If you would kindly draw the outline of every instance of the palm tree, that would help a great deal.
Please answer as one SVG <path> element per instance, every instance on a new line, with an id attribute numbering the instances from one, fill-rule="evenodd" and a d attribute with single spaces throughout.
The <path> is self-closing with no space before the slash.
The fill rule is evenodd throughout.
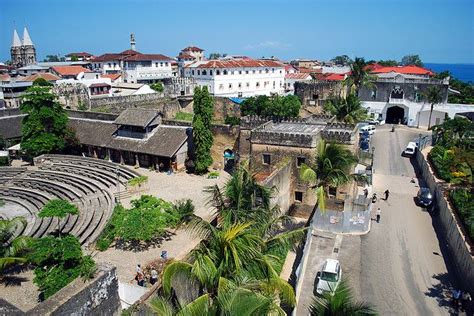
<path id="1" fill-rule="evenodd" d="M 0 272 L 6 267 L 13 264 L 28 262 L 24 256 L 29 248 L 31 240 L 28 236 L 21 236 L 15 237 L 16 232 L 21 231 L 26 227 L 27 223 L 23 217 L 17 217 L 10 220 L 0 220 Z"/>
<path id="2" fill-rule="evenodd" d="M 354 93 L 357 97 L 359 89 L 363 86 L 367 87 L 372 85 L 372 77 L 367 70 L 365 59 L 357 56 L 351 64 L 351 71 L 349 75 L 345 80 L 346 85 L 351 88 L 351 93 Z"/>
<path id="3" fill-rule="evenodd" d="M 318 151 L 315 161 L 311 165 L 303 164 L 300 171 L 300 178 L 304 181 L 314 184 L 313 188 L 316 188 L 316 193 L 318 197 L 318 202 L 320 210 L 325 210 L 325 206 L 326 196 L 329 196 L 329 187 L 337 187 L 345 184 L 352 180 L 355 176 L 350 173 L 350 167 L 354 165 L 357 161 L 357 158 L 349 150 L 344 148 L 340 145 L 332 143 L 327 144 L 323 139 L 319 144 Z"/>
<path id="4" fill-rule="evenodd" d="M 361 106 L 360 100 L 355 94 L 350 93 L 346 98 L 336 97 L 329 99 L 324 106 L 324 110 L 335 116 L 337 120 L 347 123 L 354 124 L 359 122 L 367 118 L 367 110 Z"/>
<path id="5" fill-rule="evenodd" d="M 335 316 L 358 315 L 376 315 L 374 308 L 368 303 L 355 301 L 353 293 L 345 280 L 342 280 L 333 295 L 329 293 L 313 298 L 313 302 L 308 308 L 311 316 Z"/>
<path id="6" fill-rule="evenodd" d="M 431 120 L 432 114 L 434 107 L 434 105 L 440 103 L 442 100 L 441 90 L 436 86 L 432 86 L 426 91 L 425 96 L 426 100 L 430 103 L 430 112 L 428 126 L 428 130 L 430 130 L 431 126 Z"/>

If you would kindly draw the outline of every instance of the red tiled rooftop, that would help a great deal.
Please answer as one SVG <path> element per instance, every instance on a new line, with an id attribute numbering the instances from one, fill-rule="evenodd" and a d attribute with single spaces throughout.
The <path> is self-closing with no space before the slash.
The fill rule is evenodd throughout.
<path id="1" fill-rule="evenodd" d="M 39 78 L 42 78 L 46 80 L 47 81 L 55 81 L 60 79 L 59 77 L 53 74 L 49 73 L 37 73 L 32 75 L 31 75 L 23 79 L 23 81 L 28 81 L 32 82 Z"/>
<path id="2" fill-rule="evenodd" d="M 75 76 L 82 72 L 91 72 L 90 70 L 85 68 L 81 66 L 56 66 L 52 67 L 52 69 L 61 76 L 69 76 L 73 75 Z"/>
<path id="3" fill-rule="evenodd" d="M 103 74 L 102 73 L 101 78 L 110 78 L 112 82 L 113 81 L 114 81 L 121 77 L 121 74 Z"/>
<path id="4" fill-rule="evenodd" d="M 408 65 L 410 66 L 398 66 L 378 67 L 374 68 L 371 72 L 375 74 L 388 73 L 393 72 L 402 74 L 421 75 L 427 75 L 431 76 L 435 74 L 431 70 L 421 67 L 413 65 Z"/>
<path id="5" fill-rule="evenodd" d="M 307 80 L 312 78 L 310 74 L 308 73 L 290 73 L 285 75 L 285 79 L 292 79 Z"/>
<path id="6" fill-rule="evenodd" d="M 198 47 L 194 46 L 190 46 L 185 48 L 181 51 L 193 51 L 200 52 L 204 51 L 204 50 Z"/>
<path id="7" fill-rule="evenodd" d="M 318 74 L 316 75 L 316 79 L 320 80 L 333 81 L 341 81 L 345 79 L 345 75 L 347 74 L 333 73 L 326 73 L 324 74 Z"/>

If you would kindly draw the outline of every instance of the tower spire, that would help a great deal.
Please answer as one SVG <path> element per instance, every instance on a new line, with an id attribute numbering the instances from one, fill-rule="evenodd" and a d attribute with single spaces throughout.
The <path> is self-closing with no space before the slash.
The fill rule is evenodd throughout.
<path id="1" fill-rule="evenodd" d="M 28 32 L 27 28 L 25 26 L 23 34 L 23 45 L 26 46 L 33 46 L 33 43 Z"/>
<path id="2" fill-rule="evenodd" d="M 136 44 L 135 37 L 134 33 L 131 33 L 130 38 L 131 51 L 132 50 L 134 50 L 135 52 L 136 48 Z"/>
<path id="3" fill-rule="evenodd" d="M 16 28 L 13 33 L 13 35 L 12 46 L 10 47 L 20 47 L 22 45 L 18 34 L 16 30 Z"/>

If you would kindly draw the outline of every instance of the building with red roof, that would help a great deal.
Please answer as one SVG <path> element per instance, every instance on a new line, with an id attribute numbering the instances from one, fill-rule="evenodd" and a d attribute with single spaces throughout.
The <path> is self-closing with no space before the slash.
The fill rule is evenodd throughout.
<path id="1" fill-rule="evenodd" d="M 91 54 L 86 52 L 73 52 L 66 55 L 65 54 L 66 60 L 67 61 L 73 61 L 71 60 L 75 57 L 79 61 L 88 61 L 94 58 L 94 55 Z"/>
<path id="2" fill-rule="evenodd" d="M 283 94 L 285 89 L 284 85 L 285 77 L 285 65 L 279 61 L 267 59 L 255 59 L 247 58 L 224 57 L 226 58 L 211 60 L 195 61 L 185 65 L 183 71 L 184 76 L 194 78 L 199 86 L 206 86 L 212 94 L 220 96 L 233 97 L 247 97 L 259 95 Z"/>
<path id="3" fill-rule="evenodd" d="M 51 69 L 52 72 L 63 79 L 76 79 L 79 74 L 84 73 L 88 73 L 92 71 L 88 69 L 81 66 L 53 66 Z"/>
<path id="4" fill-rule="evenodd" d="M 376 74 L 384 74 L 393 72 L 394 73 L 409 75 L 417 75 L 430 77 L 435 75 L 434 74 L 431 70 L 421 67 L 415 65 L 403 66 L 382 66 L 378 64 L 374 64 L 369 66 L 370 68 L 369 69 L 371 73 Z"/>

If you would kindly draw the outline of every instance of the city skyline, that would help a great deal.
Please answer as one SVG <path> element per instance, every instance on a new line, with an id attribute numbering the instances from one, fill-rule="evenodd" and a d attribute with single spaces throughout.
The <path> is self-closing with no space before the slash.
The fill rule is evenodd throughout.
<path id="1" fill-rule="evenodd" d="M 207 55 L 213 52 L 246 55 L 253 57 L 273 56 L 286 60 L 298 58 L 311 58 L 327 60 L 337 55 L 362 56 L 368 59 L 392 59 L 399 60 L 405 55 L 418 53 L 424 62 L 445 63 L 474 63 L 474 4 L 470 1 L 387 1 L 382 4 L 372 0 L 366 0 L 355 3 L 344 1 L 317 3 L 305 1 L 262 1 L 255 3 L 248 1 L 183 1 L 180 7 L 163 1 L 103 1 L 98 4 L 91 1 L 69 4 L 66 8 L 59 0 L 53 0 L 38 2 L 30 0 L 18 2 L 8 0 L 3 3 L 0 26 L 1 46 L 0 57 L 2 62 L 9 59 L 12 36 L 14 28 L 21 34 L 24 26 L 27 26 L 41 61 L 47 55 L 86 51 L 96 55 L 128 49 L 130 33 L 135 33 L 138 51 L 150 53 L 161 53 L 174 58 L 183 47 L 195 45 L 205 49 Z"/>

